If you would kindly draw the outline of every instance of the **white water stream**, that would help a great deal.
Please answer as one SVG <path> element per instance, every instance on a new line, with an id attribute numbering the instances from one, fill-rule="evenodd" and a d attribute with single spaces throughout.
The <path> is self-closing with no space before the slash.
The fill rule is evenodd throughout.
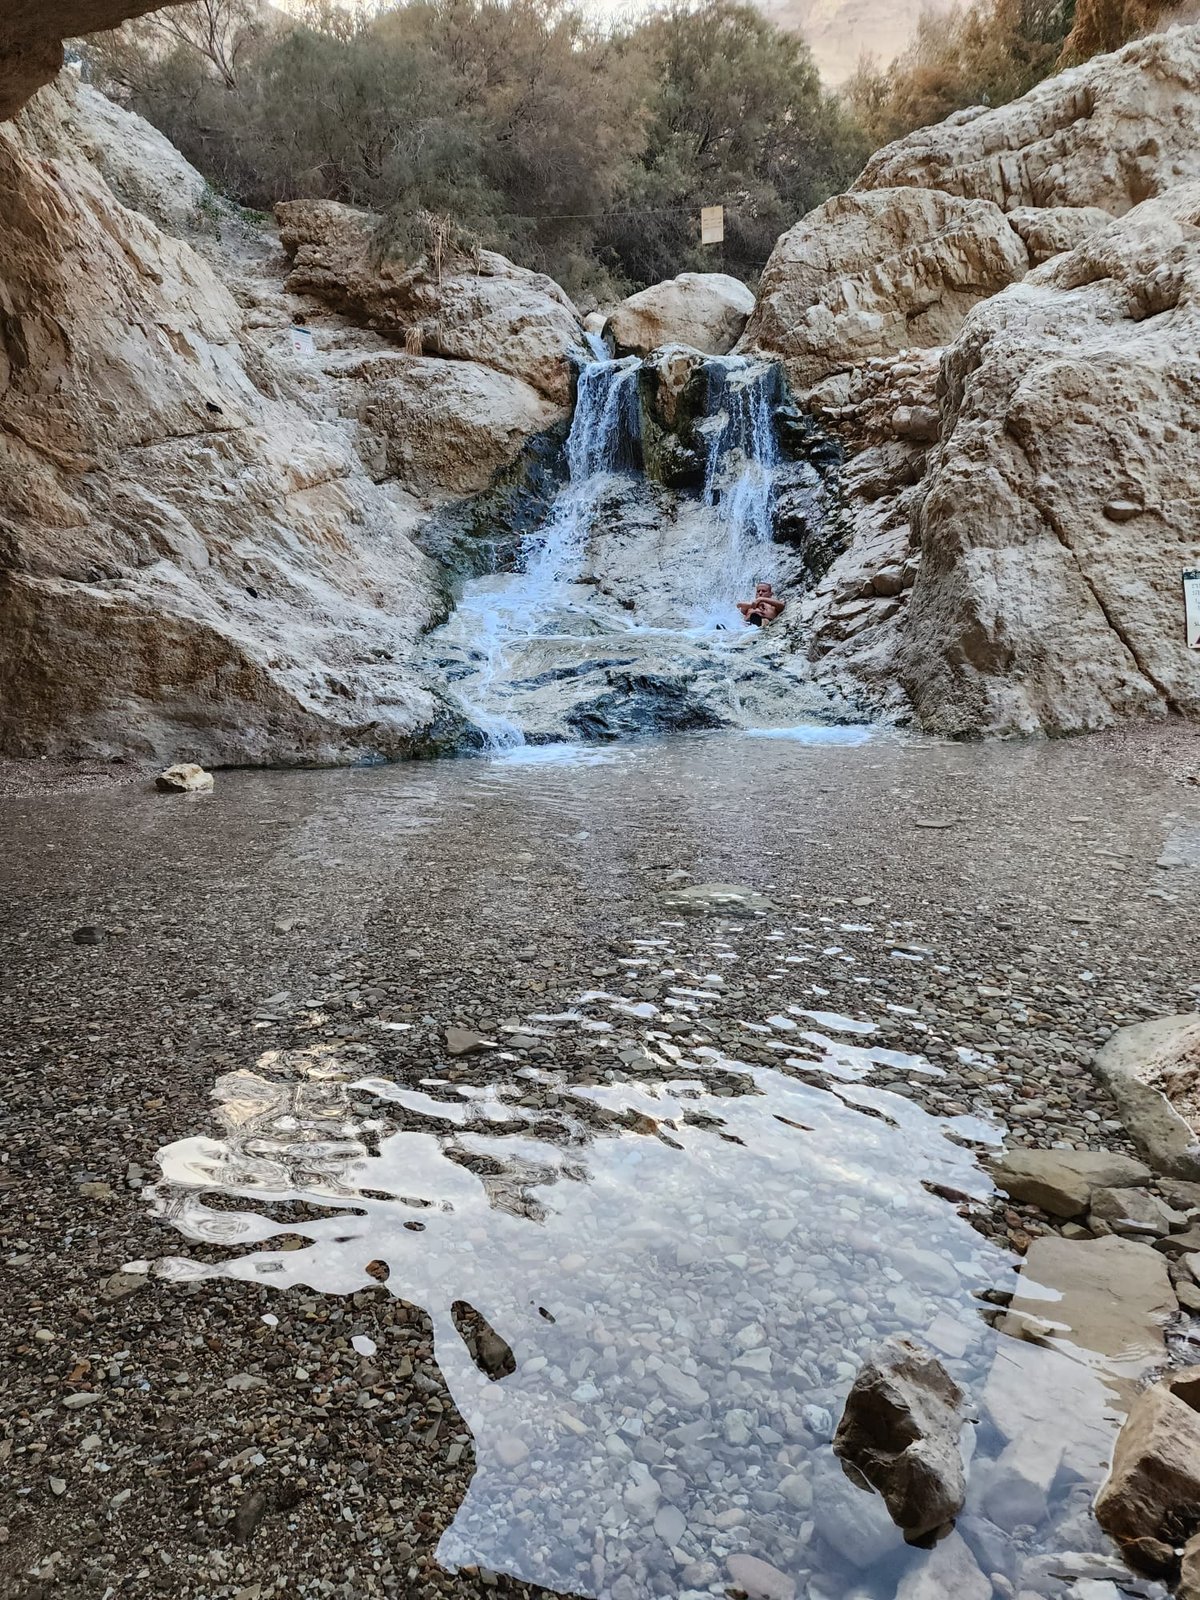
<path id="1" fill-rule="evenodd" d="M 773 417 L 777 377 L 774 368 L 736 356 L 714 361 L 710 414 L 702 426 L 706 444 L 705 478 L 700 503 L 708 522 L 701 561 L 692 575 L 693 601 L 684 600 L 681 616 L 669 619 L 641 616 L 598 604 L 593 580 L 586 577 L 589 542 L 617 478 L 638 475 L 640 455 L 639 358 L 610 359 L 602 343 L 592 335 L 588 342 L 595 358 L 580 373 L 576 407 L 566 446 L 568 479 L 542 528 L 525 540 L 517 572 L 476 579 L 465 586 L 452 626 L 472 660 L 473 674 L 458 689 L 462 705 L 494 752 L 524 745 L 527 732 L 506 704 L 518 671 L 515 657 L 530 641 L 560 638 L 565 659 L 576 660 L 581 642 L 609 635 L 629 643 L 634 635 L 686 644 L 706 636 L 742 638 L 745 627 L 734 602 L 751 594 L 756 580 L 774 578 L 778 561 L 772 539 L 774 477 L 780 461 Z"/>

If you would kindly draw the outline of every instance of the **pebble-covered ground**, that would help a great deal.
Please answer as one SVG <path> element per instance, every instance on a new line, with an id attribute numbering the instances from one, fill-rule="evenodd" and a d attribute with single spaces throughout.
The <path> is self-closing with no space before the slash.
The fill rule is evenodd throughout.
<path id="1" fill-rule="evenodd" d="M 587 754 L 573 764 L 538 759 L 340 772 L 220 773 L 213 796 L 163 797 L 139 783 L 69 790 L 11 786 L 4 810 L 5 1160 L 1 1590 L 15 1595 L 350 1596 L 544 1592 L 707 1594 L 768 1577 L 730 1562 L 760 1557 L 820 1593 L 847 1595 L 822 1498 L 830 1422 L 863 1349 L 876 1334 L 943 1319 L 947 1358 L 972 1366 L 971 1299 L 1049 1223 L 1030 1209 L 987 1200 L 970 1154 L 977 1136 L 1127 1149 L 1088 1062 L 1115 1026 L 1196 1006 L 1193 853 L 1200 817 L 1186 742 L 1154 762 L 1089 741 L 956 747 L 882 735 L 856 746 L 717 736 Z M 750 887 L 763 905 L 696 911 L 685 891 L 714 881 Z M 544 1369 L 527 1359 L 540 1318 Z"/>

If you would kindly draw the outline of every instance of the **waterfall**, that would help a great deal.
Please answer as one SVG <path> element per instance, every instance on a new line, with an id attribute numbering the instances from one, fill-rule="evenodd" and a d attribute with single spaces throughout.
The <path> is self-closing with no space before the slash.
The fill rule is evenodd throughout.
<path id="1" fill-rule="evenodd" d="M 600 691 L 600 699 L 675 697 L 674 714 L 685 718 L 694 683 L 704 680 L 707 703 L 736 723 L 754 716 L 740 699 L 743 649 L 750 641 L 734 602 L 752 594 L 755 581 L 780 581 L 782 553 L 773 538 L 777 474 L 783 470 L 774 424 L 783 384 L 778 366 L 738 356 L 703 360 L 701 419 L 680 445 L 704 471 L 699 492 L 671 494 L 657 484 L 642 484 L 642 361 L 634 356 L 615 361 L 594 335 L 578 379 L 576 405 L 565 448 L 567 479 L 542 526 L 523 541 L 515 571 L 470 581 L 440 641 L 452 651 L 448 669 L 466 713 L 492 751 L 510 750 L 553 731 L 589 725 L 588 716 L 575 710 L 611 670 L 616 691 Z M 620 590 L 622 572 L 639 574 L 641 605 Z M 590 560 L 602 550 L 603 570 L 591 573 Z M 676 554 L 664 555 L 664 540 L 676 541 Z"/>
<path id="2" fill-rule="evenodd" d="M 712 601 L 698 619 L 702 625 L 727 624 L 738 619 L 733 601 L 751 594 L 756 581 L 775 581 L 776 554 L 773 539 L 775 481 L 781 460 L 773 412 L 781 400 L 779 368 L 739 357 L 712 360 L 709 370 L 708 418 L 701 426 L 707 448 L 703 500 L 713 508 L 726 537 L 712 584 Z"/>
<path id="3" fill-rule="evenodd" d="M 523 731 L 515 721 L 489 708 L 509 674 L 506 646 L 544 633 L 564 631 L 563 624 L 581 608 L 568 589 L 579 570 L 597 504 L 612 474 L 636 470 L 639 455 L 638 358 L 611 360 L 599 337 L 588 335 L 589 348 L 597 358 L 585 365 L 579 376 L 576 405 L 566 445 L 568 483 L 558 497 L 545 528 L 524 540 L 517 572 L 499 588 L 485 580 L 468 586 L 458 610 L 472 637 L 480 665 L 473 696 L 463 703 L 492 750 L 504 750 L 525 744 Z"/>

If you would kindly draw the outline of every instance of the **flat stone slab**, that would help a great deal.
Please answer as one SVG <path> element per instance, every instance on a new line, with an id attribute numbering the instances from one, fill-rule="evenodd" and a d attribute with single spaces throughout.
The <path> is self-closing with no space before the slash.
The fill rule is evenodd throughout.
<path id="1" fill-rule="evenodd" d="M 1043 1329 L 1049 1324 L 1055 1336 L 1104 1358 L 1104 1365 L 1114 1373 L 1135 1378 L 1166 1360 L 1164 1328 L 1178 1310 L 1164 1255 L 1149 1245 L 1113 1235 L 1091 1240 L 1068 1240 L 1053 1234 L 1035 1238 L 1026 1256 L 1018 1287 L 1000 1330 L 1020 1335 L 1028 1326 Z"/>
<path id="2" fill-rule="evenodd" d="M 1001 1339 L 981 1398 L 984 1411 L 1005 1441 L 1020 1441 L 1022 1475 L 1031 1481 L 1041 1476 L 1047 1494 L 1061 1468 L 1074 1478 L 1097 1482 L 1106 1472 L 1117 1431 L 1145 1376 L 1165 1361 L 1164 1326 L 1177 1308 L 1163 1255 L 1148 1245 L 1113 1236 L 1076 1242 L 1053 1235 L 1037 1238 L 1029 1249 L 1013 1300 L 996 1330 L 1011 1337 Z M 1038 1475 L 1038 1459 L 1045 1463 L 1045 1474 Z"/>
<path id="3" fill-rule="evenodd" d="M 1152 1173 L 1144 1163 L 1118 1154 L 1080 1149 L 1031 1149 L 1011 1148 L 986 1164 L 998 1188 L 1015 1200 L 1038 1206 L 1050 1215 L 1067 1218 L 1080 1216 L 1087 1211 L 1094 1191 L 1103 1188 L 1125 1188 L 1150 1181 Z"/>

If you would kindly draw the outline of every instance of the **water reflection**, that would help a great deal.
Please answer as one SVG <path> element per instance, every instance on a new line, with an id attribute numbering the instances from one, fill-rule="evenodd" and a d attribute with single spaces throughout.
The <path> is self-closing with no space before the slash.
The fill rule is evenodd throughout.
<path id="1" fill-rule="evenodd" d="M 152 1202 L 161 1217 L 192 1243 L 224 1246 L 220 1259 L 164 1258 L 156 1270 L 180 1281 L 222 1276 L 343 1295 L 373 1285 L 384 1262 L 390 1291 L 429 1310 L 441 1369 L 476 1440 L 477 1473 L 439 1552 L 448 1565 L 478 1563 L 553 1587 L 601 1596 L 724 1591 L 734 1556 L 748 1553 L 791 1575 L 845 1568 L 847 1524 L 872 1529 L 869 1566 L 882 1593 L 911 1557 L 875 1499 L 854 1488 L 833 1462 L 827 1441 L 863 1352 L 889 1332 L 937 1339 L 960 1380 L 978 1391 L 996 1338 L 981 1319 L 972 1292 L 1012 1281 L 1012 1265 L 934 1191 L 981 1197 L 988 1188 L 965 1141 L 994 1131 L 969 1119 L 935 1119 L 901 1096 L 842 1079 L 845 1047 L 810 1033 L 804 1077 L 647 1037 L 627 1075 L 572 1085 L 558 1073 L 489 1060 L 488 1082 L 404 1086 L 358 1073 L 351 1049 L 274 1052 L 216 1085 L 220 1137 L 187 1137 L 165 1148 Z M 507 1354 L 499 1375 L 480 1358 L 480 1331 Z M 575 1027 L 591 1000 L 540 1025 Z"/>

